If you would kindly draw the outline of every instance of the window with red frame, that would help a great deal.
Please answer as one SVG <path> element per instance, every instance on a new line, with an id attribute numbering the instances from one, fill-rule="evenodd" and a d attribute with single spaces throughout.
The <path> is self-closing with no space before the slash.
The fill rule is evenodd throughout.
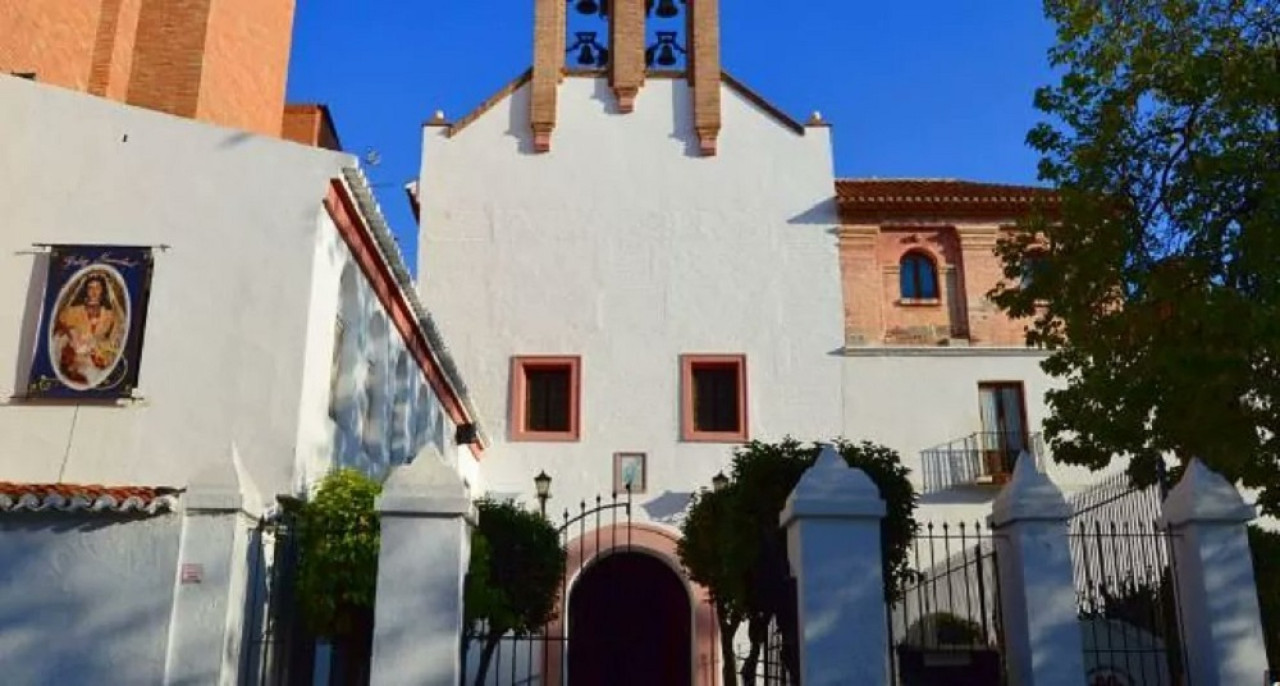
<path id="1" fill-rule="evenodd" d="M 519 441 L 577 441 L 579 436 L 579 416 L 580 359 L 576 357 L 516 357 L 512 364 L 511 439 Z"/>
<path id="2" fill-rule="evenodd" d="M 682 357 L 682 438 L 687 441 L 741 442 L 747 440 L 748 433 L 747 412 L 746 363 L 743 355 L 687 355 Z"/>

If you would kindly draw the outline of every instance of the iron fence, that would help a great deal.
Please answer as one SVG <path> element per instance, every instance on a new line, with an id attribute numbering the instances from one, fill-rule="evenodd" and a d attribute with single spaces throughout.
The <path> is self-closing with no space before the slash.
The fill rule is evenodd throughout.
<path id="1" fill-rule="evenodd" d="M 1185 686 L 1189 683 L 1183 650 L 1184 641 L 1176 590 L 1176 568 L 1172 553 L 1172 532 L 1159 522 L 1162 501 L 1168 487 L 1163 472 L 1155 485 L 1143 488 L 1135 487 L 1126 475 L 1115 475 L 1072 498 L 1073 511 L 1069 534 L 1086 669 L 1089 686 Z"/>
<path id="2" fill-rule="evenodd" d="M 755 656 L 748 650 L 739 650 L 736 656 L 736 669 L 741 686 L 800 686 L 798 646 L 798 622 L 792 611 L 785 616 L 772 616 L 765 630 L 762 645 Z M 789 599 L 795 600 L 795 579 L 789 579 Z"/>
<path id="3" fill-rule="evenodd" d="M 263 518 L 250 534 L 251 574 L 249 581 L 249 607 L 246 616 L 246 644 L 242 653 L 241 683 L 245 686 L 288 686 L 301 683 L 312 684 L 315 647 L 315 637 L 305 630 L 300 619 L 296 591 L 296 580 L 298 569 L 298 547 L 296 526 L 290 514 L 283 512 L 269 518 Z"/>
<path id="4" fill-rule="evenodd" d="M 622 499 L 616 493 L 609 498 L 597 497 L 593 505 L 582 501 L 576 513 L 565 510 L 558 529 L 566 562 L 556 606 L 562 610 L 543 630 L 523 635 L 509 633 L 492 637 L 485 624 L 476 624 L 466 627 L 461 642 L 462 670 L 461 686 L 559 686 L 570 678 L 576 683 L 588 683 L 592 680 L 569 677 L 572 673 L 592 670 L 593 665 L 575 664 L 575 659 L 591 651 L 569 651 L 570 636 L 565 615 L 569 606 L 569 582 L 605 554 L 611 555 L 628 551 L 631 546 L 631 499 L 628 491 Z"/>
<path id="5" fill-rule="evenodd" d="M 1000 613 L 1000 589 L 994 536 L 979 523 L 941 524 L 925 523 L 912 542 L 909 561 L 914 577 L 888 606 L 888 621 L 890 636 L 890 666 L 892 683 L 901 686 L 948 684 L 959 686 L 1000 686 L 1006 683 L 1003 630 Z"/>

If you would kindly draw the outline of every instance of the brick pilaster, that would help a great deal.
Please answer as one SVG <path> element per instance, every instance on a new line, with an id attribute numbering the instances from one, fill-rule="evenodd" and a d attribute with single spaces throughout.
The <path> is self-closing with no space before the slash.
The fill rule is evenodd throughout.
<path id="1" fill-rule="evenodd" d="M 143 0 L 104 0 L 101 6 L 94 46 L 88 89 L 92 94 L 124 102 L 127 95 L 128 82 L 132 66 L 138 20 Z"/>
<path id="2" fill-rule="evenodd" d="M 551 136 L 556 124 L 557 104 L 557 93 L 564 64 L 566 44 L 566 2 L 562 0 L 535 0 L 533 76 L 531 86 L 531 107 L 530 120 L 534 138 L 534 147 L 537 152 L 546 152 L 550 150 Z"/>
<path id="3" fill-rule="evenodd" d="M 718 0 L 696 0 L 688 3 L 689 19 L 689 77 L 693 90 L 694 124 L 699 140 L 700 151 L 705 156 L 716 155 L 718 137 L 721 127 L 721 84 L 720 35 Z"/>
<path id="4" fill-rule="evenodd" d="M 1003 342 L 1002 329 L 1008 325 L 1008 319 L 986 295 L 1002 278 L 1002 267 L 993 253 L 1001 232 L 997 226 L 963 226 L 958 228 L 962 259 L 962 288 L 970 338 L 974 343 L 987 344 Z"/>
<path id="5" fill-rule="evenodd" d="M 198 110 L 203 71 L 205 67 L 204 55 L 212 0 L 150 0 L 142 7 L 137 30 L 137 43 L 126 101 L 131 104 L 194 119 Z"/>
<path id="6" fill-rule="evenodd" d="M 617 98 L 619 111 L 626 113 L 633 111 L 635 98 L 645 79 L 646 21 L 645 0 L 612 0 L 611 31 L 610 45 L 611 53 L 609 70 L 611 86 Z"/>
<path id="7" fill-rule="evenodd" d="M 884 335 L 882 304 L 884 298 L 880 267 L 878 263 L 877 246 L 880 232 L 878 226 L 845 226 L 839 232 L 839 254 L 845 310 L 845 333 L 846 345 L 853 346 L 874 345 L 882 342 Z"/>

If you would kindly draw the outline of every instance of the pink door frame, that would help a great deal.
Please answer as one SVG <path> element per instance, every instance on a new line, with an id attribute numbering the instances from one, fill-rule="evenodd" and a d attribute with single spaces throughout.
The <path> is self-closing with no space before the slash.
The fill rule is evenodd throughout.
<path id="1" fill-rule="evenodd" d="M 718 686 L 718 629 L 708 589 L 691 581 L 683 571 L 677 553 L 678 534 L 660 526 L 644 523 L 625 524 L 604 526 L 568 541 L 566 562 L 565 597 L 557 598 L 558 615 L 546 628 L 546 636 L 563 636 L 566 640 L 547 642 L 544 662 L 547 685 L 562 686 L 568 674 L 562 674 L 563 658 L 568 635 L 565 623 L 573 586 L 579 576 L 597 559 L 614 552 L 636 552 L 653 556 L 666 563 L 681 580 L 691 600 L 693 655 L 693 686 Z"/>

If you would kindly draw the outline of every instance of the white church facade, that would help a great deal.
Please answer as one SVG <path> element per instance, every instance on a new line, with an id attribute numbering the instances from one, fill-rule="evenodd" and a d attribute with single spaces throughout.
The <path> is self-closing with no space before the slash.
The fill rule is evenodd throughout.
<path id="1" fill-rule="evenodd" d="M 421 222 L 415 282 L 355 158 L 337 150 L 323 119 L 270 119 L 251 134 L 202 105 L 188 111 L 81 88 L 0 75 L 0 183 L 8 192 L 0 293 L 0 624 L 0 657 L 9 684 L 83 683 L 85 674 L 111 673 L 118 683 L 230 683 L 252 660 L 251 530 L 284 497 L 303 497 L 333 468 L 354 467 L 380 480 L 414 460 L 438 460 L 456 473 L 471 497 L 509 497 L 536 506 L 535 476 L 553 477 L 549 513 L 627 493 L 640 542 L 681 576 L 675 553 L 679 522 L 691 496 L 729 466 L 734 447 L 753 440 L 871 440 L 899 451 L 921 493 L 921 519 L 982 520 L 1020 455 L 1037 460 L 1064 488 L 1084 488 L 1098 476 L 1053 464 L 1038 436 L 1051 384 L 1019 330 L 985 299 L 1000 276 L 993 246 L 1037 202 L 1053 200 L 1041 189 L 942 180 L 850 180 L 835 178 L 830 128 L 819 115 L 799 123 L 721 69 L 717 3 L 619 1 L 596 36 L 572 31 L 575 3 L 534 0 L 534 65 L 473 112 L 452 121 L 440 114 L 423 126 L 421 172 L 410 193 Z M 695 664 L 714 661 L 714 629 L 701 608 L 695 629 Z"/>
<path id="2" fill-rule="evenodd" d="M 661 20 L 636 3 L 635 16 L 609 17 L 609 39 L 596 35 L 591 50 L 609 50 L 609 65 L 581 64 L 585 38 L 537 34 L 533 68 L 455 122 L 439 113 L 425 124 L 421 175 L 413 189 L 420 213 L 419 290 L 456 352 L 492 438 L 480 470 L 485 490 L 533 502 L 535 474 L 553 475 L 553 511 L 620 490 L 622 465 L 644 464 L 632 494 L 647 518 L 667 522 L 730 461 L 733 446 L 749 440 L 871 440 L 896 449 L 911 468 L 929 517 L 980 519 L 1021 451 L 1035 457 L 1067 487 L 1083 487 L 1097 477 L 1051 464 L 1039 434 L 1051 381 L 1038 367 L 1045 354 L 1024 346 L 1020 324 L 1009 320 L 985 298 L 1001 277 L 994 242 L 1049 194 L 1042 189 L 940 180 L 847 180 L 834 177 L 830 127 L 817 115 L 802 125 L 721 69 L 714 2 L 682 9 Z M 646 64 L 646 42 L 625 38 L 629 26 L 642 33 L 672 30 L 688 53 L 672 68 Z M 536 26 L 575 25 L 574 4 L 537 3 Z"/>

